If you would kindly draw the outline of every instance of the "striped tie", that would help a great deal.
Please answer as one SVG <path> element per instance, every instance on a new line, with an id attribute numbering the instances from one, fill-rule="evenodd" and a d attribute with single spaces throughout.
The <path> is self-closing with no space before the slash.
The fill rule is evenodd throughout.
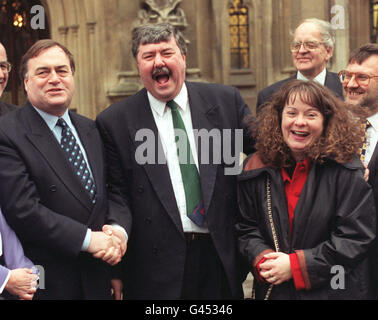
<path id="1" fill-rule="evenodd" d="M 68 125 L 63 118 L 59 118 L 56 124 L 62 128 L 61 141 L 61 147 L 64 152 L 74 171 L 83 186 L 88 193 L 93 205 L 96 201 L 96 187 L 94 181 L 91 176 L 86 162 L 79 145 L 78 144 L 75 137 L 72 133 Z"/>
<path id="2" fill-rule="evenodd" d="M 360 158 L 362 162 L 364 161 L 366 153 L 367 143 L 367 131 L 368 129 L 371 125 L 369 121 L 367 120 L 362 126 L 362 127 L 364 131 L 364 137 L 362 139 L 362 147 L 360 149 Z"/>

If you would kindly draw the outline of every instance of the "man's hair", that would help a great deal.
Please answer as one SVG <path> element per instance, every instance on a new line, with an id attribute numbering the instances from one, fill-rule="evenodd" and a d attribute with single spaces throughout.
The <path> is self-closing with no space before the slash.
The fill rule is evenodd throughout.
<path id="1" fill-rule="evenodd" d="M 301 25 L 305 23 L 311 23 L 315 25 L 319 30 L 321 35 L 323 44 L 328 48 L 334 48 L 335 40 L 334 31 L 331 24 L 328 22 L 320 19 L 314 18 L 310 18 L 303 20 L 297 27 L 297 28 Z M 294 32 L 291 32 L 292 37 L 294 36 Z"/>
<path id="2" fill-rule="evenodd" d="M 187 45 L 185 40 L 181 32 L 175 27 L 168 23 L 159 23 L 157 24 L 150 24 L 141 26 L 133 29 L 132 34 L 132 53 L 135 59 L 137 57 L 140 45 L 148 44 L 153 43 L 168 42 L 173 36 L 181 52 L 181 54 L 186 55 L 187 51 Z"/>
<path id="3" fill-rule="evenodd" d="M 38 56 L 42 51 L 49 49 L 53 47 L 58 47 L 62 49 L 67 56 L 69 60 L 72 73 L 73 75 L 75 72 L 75 65 L 74 58 L 70 51 L 66 47 L 59 43 L 53 40 L 49 39 L 44 39 L 38 41 L 32 45 L 24 55 L 21 60 L 20 72 L 20 76 L 22 83 L 27 76 L 28 68 L 28 61 L 33 58 Z"/>
<path id="4" fill-rule="evenodd" d="M 371 56 L 376 55 L 378 55 L 378 44 L 376 43 L 368 43 L 358 48 L 352 52 L 349 59 L 349 63 L 356 63 L 360 65 L 361 64 Z"/>

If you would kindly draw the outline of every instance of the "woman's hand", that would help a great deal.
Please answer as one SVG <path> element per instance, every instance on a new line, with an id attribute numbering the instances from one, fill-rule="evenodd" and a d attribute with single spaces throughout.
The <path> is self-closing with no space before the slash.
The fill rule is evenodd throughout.
<path id="1" fill-rule="evenodd" d="M 269 283 L 276 285 L 278 285 L 292 278 L 292 274 L 289 255 L 281 252 L 276 252 L 263 255 L 267 260 L 260 264 L 260 276 L 265 279 Z"/>

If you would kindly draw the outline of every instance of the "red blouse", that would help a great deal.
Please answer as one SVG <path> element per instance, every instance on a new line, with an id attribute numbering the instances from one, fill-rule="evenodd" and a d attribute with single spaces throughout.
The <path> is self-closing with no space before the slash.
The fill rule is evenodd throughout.
<path id="1" fill-rule="evenodd" d="M 290 177 L 286 170 L 282 167 L 281 172 L 284 184 L 288 210 L 290 231 L 290 237 L 292 236 L 292 232 L 294 216 L 295 209 L 304 185 L 307 179 L 311 165 L 310 160 L 306 159 L 302 162 L 297 163 L 292 177 Z M 305 289 L 305 284 L 303 276 L 301 272 L 298 258 L 296 253 L 291 253 L 293 254 L 289 254 L 291 269 L 295 286 L 297 290 L 301 290 Z M 256 265 L 257 270 L 260 270 L 259 266 L 267 259 L 263 258 Z M 260 275 L 258 280 L 263 281 L 262 277 Z M 255 273 L 259 275 L 259 271 Z"/>
<path id="2" fill-rule="evenodd" d="M 291 179 L 290 177 L 284 168 L 281 168 L 281 172 L 283 180 L 285 187 L 285 191 L 287 202 L 289 219 L 290 233 L 290 237 L 292 236 L 292 232 L 294 216 L 295 209 L 304 185 L 307 179 L 311 165 L 310 160 L 306 159 L 302 162 L 297 163 L 293 174 Z M 305 284 L 303 276 L 301 272 L 298 258 L 296 253 L 289 254 L 291 267 L 294 283 L 297 290 L 301 290 L 305 289 Z"/>

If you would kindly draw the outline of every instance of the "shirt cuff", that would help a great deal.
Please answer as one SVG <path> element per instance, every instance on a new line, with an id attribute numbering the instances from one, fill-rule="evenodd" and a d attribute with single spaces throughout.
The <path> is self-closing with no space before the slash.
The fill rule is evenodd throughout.
<path id="1" fill-rule="evenodd" d="M 0 285 L 0 294 L 2 294 L 5 287 L 10 277 L 11 271 L 9 270 L 7 275 L 4 280 L 2 284 L 0 282 L 1 287 Z"/>
<path id="2" fill-rule="evenodd" d="M 306 288 L 303 275 L 302 274 L 298 257 L 296 253 L 291 253 L 293 254 L 289 254 L 291 269 L 295 286 L 296 290 L 303 290 Z"/>
<path id="3" fill-rule="evenodd" d="M 91 229 L 88 228 L 86 234 L 86 235 L 83 242 L 81 250 L 82 251 L 86 252 L 90 244 L 91 236 Z"/>

